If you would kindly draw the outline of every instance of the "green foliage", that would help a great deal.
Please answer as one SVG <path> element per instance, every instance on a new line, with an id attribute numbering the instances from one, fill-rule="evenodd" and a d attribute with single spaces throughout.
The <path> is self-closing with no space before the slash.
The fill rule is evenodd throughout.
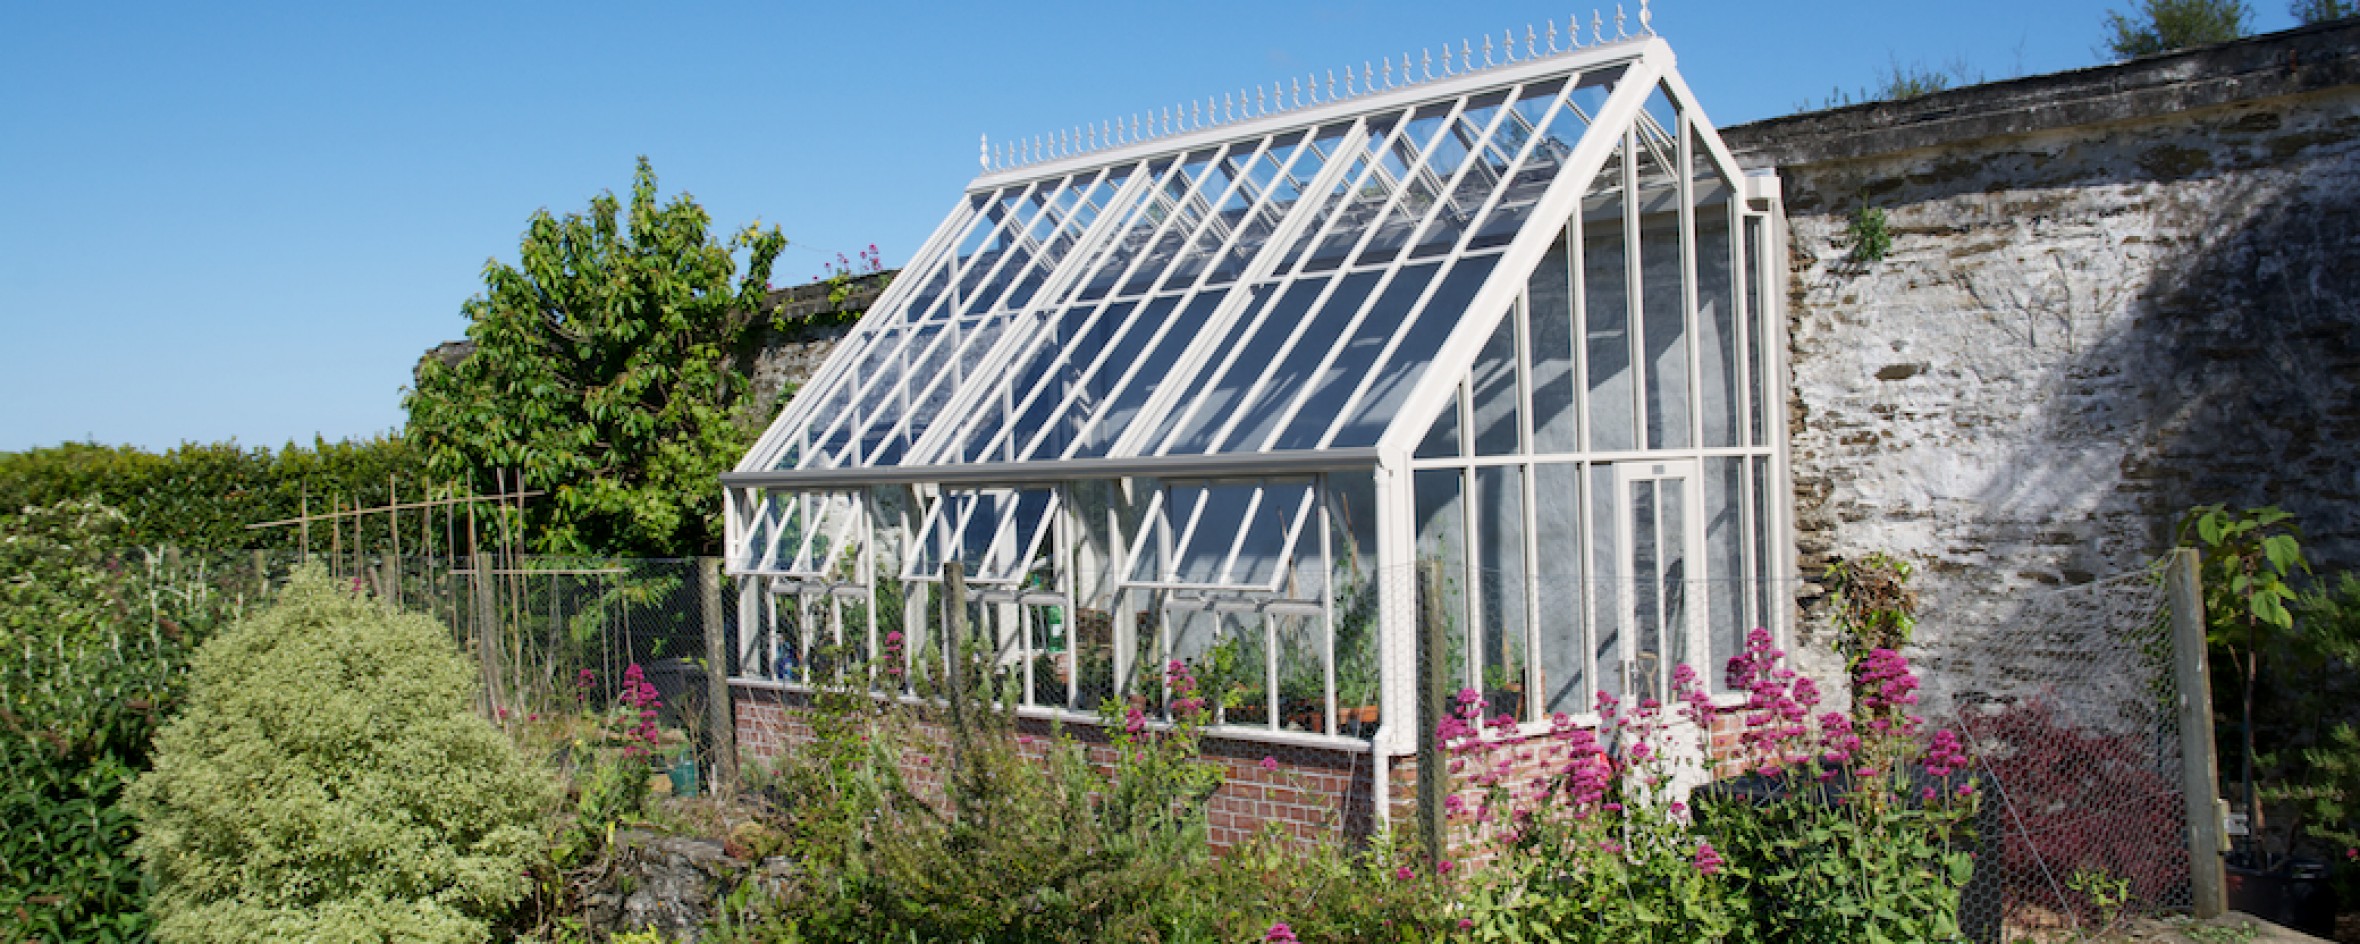
<path id="1" fill-rule="evenodd" d="M 134 448 L 72 443 L 0 455 L 0 511 L 49 506 L 63 501 L 89 499 L 121 511 L 126 523 L 113 535 L 117 548 L 171 546 L 195 552 L 254 548 L 289 550 L 299 547 L 301 533 L 294 528 L 247 530 L 247 524 L 292 518 L 301 513 L 307 495 L 312 512 L 327 511 L 330 502 L 384 504 L 390 483 L 398 481 L 406 500 L 414 500 L 423 490 L 423 460 L 399 437 L 339 442 L 316 441 L 310 447 L 248 448 L 231 443 L 185 444 L 160 454 Z M 370 521 L 365 540 L 380 538 L 382 521 Z M 325 549 L 324 537 L 315 533 L 315 548 Z"/>
<path id="2" fill-rule="evenodd" d="M 272 606 L 216 635 L 196 655 L 186 709 L 155 738 L 155 766 L 128 793 L 143 832 L 134 847 L 157 886 L 149 907 L 162 942 L 206 942 L 299 940 L 481 942 L 524 896 L 542 844 L 539 826 L 554 804 L 552 784 L 474 709 L 476 669 L 454 647 L 448 630 L 427 617 L 399 613 L 308 567 L 297 572 Z"/>
<path id="3" fill-rule="evenodd" d="M 1828 587 L 1832 626 L 1836 632 L 1835 649 L 1846 657 L 1848 668 L 1856 668 L 1867 654 L 1877 649 L 1899 650 L 1910 642 L 1914 631 L 1918 597 L 1907 585 L 1914 569 L 1907 561 L 1875 551 L 1856 561 L 1839 561 L 1829 566 L 1823 578 Z"/>
<path id="4" fill-rule="evenodd" d="M 1883 101 L 1900 101 L 1935 93 L 1959 86 L 1977 84 L 1986 80 L 1986 75 L 1972 68 L 1964 59 L 1957 59 L 1939 67 L 1930 66 L 1921 60 L 1905 64 L 1896 57 L 1878 71 L 1873 84 L 1851 92 L 1837 86 L 1816 105 L 1806 99 L 1797 105 L 1796 112 L 1833 108 Z"/>
<path id="5" fill-rule="evenodd" d="M 2360 15 L 2360 3 L 2349 0 L 2293 0 L 2288 9 L 2303 24 L 2317 24 Z"/>
<path id="6" fill-rule="evenodd" d="M 145 938 L 147 888 L 129 849 L 137 828 L 120 798 L 124 789 L 148 763 L 150 735 L 177 703 L 194 644 L 244 601 L 209 587 L 201 566 L 154 555 L 121 556 L 129 527 L 122 516 L 99 504 L 71 501 L 0 515 L 0 664 L 0 822 L 9 826 L 0 832 L 0 940 L 119 941 Z"/>
<path id="7" fill-rule="evenodd" d="M 485 269 L 486 292 L 464 304 L 474 353 L 453 368 L 431 360 L 421 365 L 417 389 L 405 397 L 409 433 L 437 477 L 489 487 L 497 470 L 517 470 L 527 485 L 550 493 L 529 508 L 532 538 L 542 552 L 674 556 L 717 552 L 720 532 L 717 477 L 740 457 L 768 418 L 747 413 L 741 369 L 773 265 L 786 240 L 774 228 L 745 227 L 725 245 L 709 236 L 709 214 L 685 195 L 659 205 L 655 173 L 643 157 L 633 178 L 627 219 L 612 192 L 593 198 L 588 214 L 533 215 L 514 266 L 491 261 Z M 748 253 L 742 277 L 735 251 Z"/>
<path id="8" fill-rule="evenodd" d="M 1848 258 L 1857 265 L 1882 261 L 1891 250 L 1892 240 L 1885 210 L 1864 204 L 1851 215 L 1847 227 L 1846 240 L 1850 247 Z"/>
<path id="9" fill-rule="evenodd" d="M 2104 24 L 2106 34 L 2104 51 L 2116 59 L 2128 59 L 2192 47 L 2230 41 L 2250 34 L 2251 7 L 2242 0 L 2138 0 L 2130 11 L 2109 11 Z"/>

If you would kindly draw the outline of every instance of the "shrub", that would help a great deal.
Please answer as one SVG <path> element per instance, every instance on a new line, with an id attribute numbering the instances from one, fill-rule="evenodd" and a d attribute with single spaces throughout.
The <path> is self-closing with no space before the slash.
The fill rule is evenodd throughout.
<path id="1" fill-rule="evenodd" d="M 133 786 L 129 799 L 144 831 L 135 848 L 155 882 L 156 937 L 168 943 L 288 940 L 480 942 L 526 893 L 539 846 L 538 822 L 554 804 L 553 789 L 472 706 L 475 671 L 436 621 L 393 610 L 333 581 L 315 567 L 296 573 L 274 605 L 207 642 L 195 659 L 188 705 L 156 738 L 155 768 Z"/>
<path id="2" fill-rule="evenodd" d="M 185 568 L 146 554 L 124 560 L 125 519 L 111 509 L 90 502 L 70 501 L 0 516 L 0 643 L 0 821 L 9 827 L 0 831 L 0 941 L 113 941 L 137 939 L 147 931 L 146 890 L 129 849 L 135 830 L 121 792 L 148 763 L 149 737 L 177 700 L 195 641 L 242 601 L 211 590 Z"/>

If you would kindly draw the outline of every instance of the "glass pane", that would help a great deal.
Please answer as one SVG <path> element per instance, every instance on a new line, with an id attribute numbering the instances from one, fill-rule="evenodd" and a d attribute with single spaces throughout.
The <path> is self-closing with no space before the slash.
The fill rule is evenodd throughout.
<path id="1" fill-rule="evenodd" d="M 1586 602 L 1579 563 L 1582 545 L 1580 465 L 1564 463 L 1538 465 L 1534 468 L 1536 544 L 1538 554 L 1532 569 L 1537 583 L 1539 624 L 1537 656 L 1541 673 L 1540 703 L 1537 710 L 1543 713 L 1578 713 L 1590 707 L 1583 689 L 1585 660 L 1581 616 Z"/>
<path id="2" fill-rule="evenodd" d="M 1785 587 L 1777 580 L 1784 575 L 1776 570 L 1776 559 L 1771 550 L 1772 518 L 1769 513 L 1770 483 L 1767 457 L 1755 457 L 1750 460 L 1753 527 L 1754 592 L 1755 596 L 1755 626 L 1776 627 L 1785 606 Z"/>
<path id="3" fill-rule="evenodd" d="M 1529 718 L 1525 697 L 1527 626 L 1526 582 L 1530 571 L 1525 558 L 1524 496 L 1520 467 L 1488 467 L 1475 470 L 1476 489 L 1477 563 L 1475 582 L 1478 592 L 1483 664 L 1482 688 L 1490 716 L 1508 715 L 1521 720 Z"/>
<path id="4" fill-rule="evenodd" d="M 1633 697 L 1662 697 L 1653 680 L 1663 659 L 1666 630 L 1665 570 L 1666 536 L 1660 516 L 1662 492 L 1660 480 L 1646 479 L 1630 482 L 1629 516 L 1632 539 L 1630 559 L 1633 575 L 1630 603 L 1631 623 L 1635 627 L 1634 662 L 1628 669 Z"/>
<path id="5" fill-rule="evenodd" d="M 1569 244 L 1560 234 L 1527 283 L 1526 329 L 1533 348 L 1529 356 L 1534 451 L 1541 453 L 1579 452 L 1577 403 L 1575 395 L 1574 355 Z"/>
<path id="6" fill-rule="evenodd" d="M 1618 696 L 1625 694 L 1626 656 L 1622 650 L 1624 613 L 1628 595 L 1616 532 L 1618 516 L 1623 513 L 1617 494 L 1613 469 L 1610 465 L 1594 465 L 1590 467 L 1589 568 L 1586 582 L 1593 605 L 1589 612 L 1591 651 L 1594 661 L 1596 690 Z"/>
<path id="7" fill-rule="evenodd" d="M 1692 658 L 1689 630 L 1694 595 L 1691 580 L 1695 572 L 1695 562 L 1690 559 L 1685 518 L 1693 513 L 1686 500 L 1686 488 L 1684 479 L 1665 479 L 1658 482 L 1660 534 L 1662 626 L 1666 666 L 1690 662 Z"/>
<path id="8" fill-rule="evenodd" d="M 1075 297 L 1082 300 L 1094 300 L 1104 297 L 1125 274 L 1133 260 L 1171 215 L 1171 201 L 1175 192 L 1186 192 L 1188 181 L 1203 165 L 1175 166 L 1166 162 L 1149 168 L 1154 178 L 1132 206 L 1126 208 L 1128 217 L 1093 264 L 1092 275 L 1082 285 Z"/>
<path id="9" fill-rule="evenodd" d="M 1339 719 L 1337 733 L 1361 737 L 1372 734 L 1379 719 L 1377 709 L 1380 676 L 1378 610 L 1380 579 L 1377 567 L 1374 475 L 1363 471 L 1327 475 L 1334 596 L 1332 619 L 1335 634 L 1336 690 Z"/>
<path id="10" fill-rule="evenodd" d="M 1638 441 L 1634 408 L 1635 380 L 1632 365 L 1623 170 L 1619 160 L 1611 160 L 1594 184 L 1582 215 L 1581 262 L 1581 294 L 1586 354 L 1589 447 L 1594 451 L 1617 451 L 1635 449 Z"/>
<path id="11" fill-rule="evenodd" d="M 1644 350 L 1646 447 L 1652 449 L 1678 448 L 1690 445 L 1688 344 L 1678 192 L 1668 167 L 1658 167 L 1654 150 L 1642 145 L 1637 149 L 1640 186 L 1639 220 Z"/>
<path id="12" fill-rule="evenodd" d="M 1198 296 L 1164 327 L 1163 335 L 1144 351 L 1136 363 L 1128 365 L 1129 375 L 1118 382 L 1115 392 L 1068 452 L 1067 457 L 1094 458 L 1104 456 L 1130 424 L 1155 388 L 1169 373 L 1200 327 L 1222 300 L 1223 292 L 1209 291 Z M 1167 312 L 1174 298 L 1157 298 L 1150 308 L 1163 307 Z"/>
<path id="13" fill-rule="evenodd" d="M 1463 452 L 1460 419 L 1465 398 L 1463 384 L 1432 424 L 1415 453 L 1415 458 L 1440 458 L 1461 456 Z"/>
<path id="14" fill-rule="evenodd" d="M 1545 88 L 1526 88 L 1519 97 L 1519 108 L 1504 108 L 1505 100 L 1497 93 L 1474 102 L 1446 139 L 1457 137 L 1471 150 L 1457 161 L 1465 170 L 1417 239 L 1413 258 L 1429 258 L 1452 249 L 1509 172 L 1516 157 L 1530 137 L 1530 119 L 1524 116 L 1536 98 L 1543 106 L 1553 95 L 1558 82 L 1549 82 Z"/>
<path id="15" fill-rule="evenodd" d="M 1224 193 L 1231 179 L 1224 167 L 1224 153 L 1208 150 L 1189 155 L 1184 161 L 1183 174 L 1170 181 L 1150 206 L 1150 215 L 1167 217 L 1163 227 L 1149 248 L 1132 261 L 1132 272 L 1121 282 L 1120 295 L 1131 296 L 1148 292 L 1165 273 L 1204 218 L 1212 203 Z M 1242 150 L 1252 142 L 1243 142 L 1230 147 Z"/>
<path id="16" fill-rule="evenodd" d="M 1026 408 L 1027 421 L 1012 430 L 1014 453 L 1020 458 L 1061 455 L 1076 441 L 1088 415 L 1110 391 L 1113 379 L 1120 376 L 1167 326 L 1168 316 L 1177 300 L 1167 298 L 1154 301 L 1141 310 L 1133 301 L 1112 304 L 1076 338 L 1068 369 L 1051 376 L 1045 398 L 1049 404 L 1047 417 L 1034 418 L 1041 405 Z"/>
<path id="17" fill-rule="evenodd" d="M 1764 220 L 1760 217 L 1748 217 L 1745 222 L 1739 280 L 1744 285 L 1748 328 L 1746 361 L 1750 369 L 1747 415 L 1750 432 L 1749 444 L 1765 445 L 1764 409 L 1772 401 L 1771 373 L 1765 354 L 1767 349 L 1764 340 L 1775 328 L 1765 312 L 1760 260 Z"/>
<path id="18" fill-rule="evenodd" d="M 1472 422 L 1474 446 L 1477 455 L 1505 455 L 1518 453 L 1521 440 L 1516 341 L 1517 316 L 1512 312 L 1509 317 L 1502 318 L 1472 367 Z"/>
<path id="19" fill-rule="evenodd" d="M 1335 159 L 1349 158 L 1352 162 L 1332 185 L 1329 192 L 1315 197 L 1320 201 L 1273 274 L 1289 273 L 1320 236 L 1323 228 L 1342 206 L 1355 197 L 1368 174 L 1371 164 L 1383 150 L 1395 126 L 1401 121 L 1403 113 L 1395 113 L 1367 118 L 1365 137 L 1360 145 L 1343 151 Z"/>
<path id="20" fill-rule="evenodd" d="M 1403 186 L 1401 196 L 1371 236 L 1356 265 L 1389 263 L 1410 240 L 1413 232 L 1440 201 L 1441 195 L 1482 142 L 1507 100 L 1504 92 L 1491 92 L 1469 99 L 1460 115 L 1450 120 L 1426 151 L 1424 166 L 1414 173 Z M 1482 174 L 1480 165 L 1474 173 Z"/>
<path id="21" fill-rule="evenodd" d="M 1290 563 L 1303 526 L 1307 522 L 1314 490 L 1308 482 L 1297 485 L 1268 485 L 1258 489 L 1261 494 L 1250 515 L 1235 532 L 1233 559 L 1226 563 L 1219 582 L 1233 586 L 1271 587 L 1278 584 L 1282 569 Z M 1228 535 L 1210 535 L 1227 550 L 1231 542 Z"/>
<path id="22" fill-rule="evenodd" d="M 1171 264 L 1161 287 L 1165 290 L 1186 289 L 1225 246 L 1268 183 L 1293 152 L 1293 143 L 1301 138 L 1300 133 L 1291 133 L 1271 142 L 1270 150 L 1257 157 L 1245 142 L 1234 147 L 1208 177 L 1197 197 L 1209 204 L 1219 201 L 1186 243 L 1187 248 Z M 1214 186 L 1226 184 L 1226 190 L 1216 190 Z"/>
<path id="23" fill-rule="evenodd" d="M 1378 151 L 1372 151 L 1368 171 L 1328 233 L 1304 264 L 1304 271 L 1315 272 L 1339 266 L 1364 235 L 1381 225 L 1380 216 L 1397 194 L 1414 185 L 1412 174 L 1417 162 L 1443 127 L 1451 103 L 1438 103 L 1419 108 L 1400 134 Z"/>
<path id="24" fill-rule="evenodd" d="M 1178 383 L 1179 395 L 1154 421 L 1153 429 L 1140 441 L 1139 451 L 1144 454 L 1160 454 L 1162 445 L 1172 439 L 1183 423 L 1202 414 L 1197 408 L 1211 398 L 1224 407 L 1239 395 L 1250 378 L 1238 380 L 1240 387 L 1232 389 L 1206 389 L 1212 384 L 1205 380 L 1233 359 L 1244 360 L 1236 349 L 1255 337 L 1254 332 L 1266 302 L 1277 296 L 1273 286 L 1261 285 L 1253 289 L 1253 301 L 1228 324 L 1191 374 L 1184 378 L 1167 378 Z M 1202 335 L 1213 309 L 1205 306 L 1201 315 L 1190 317 L 1184 314 L 1183 325 Z M 1145 381 L 1158 386 L 1168 379 L 1160 375 Z M 1317 286 L 1311 286 L 1302 302 L 1308 304 L 1308 296 L 1316 294 Z M 1297 290 L 1305 288 L 1298 282 Z"/>
<path id="25" fill-rule="evenodd" d="M 1704 446 L 1737 446 L 1739 436 L 1738 315 L 1735 295 L 1733 221 L 1737 206 L 1729 180 L 1717 171 L 1700 136 L 1691 136 L 1696 172 L 1693 182 L 1699 345 L 1701 372 L 1699 380 L 1700 407 Z"/>
<path id="26" fill-rule="evenodd" d="M 1337 294 L 1322 303 L 1317 316 L 1307 323 L 1305 315 L 1327 284 L 1327 278 L 1304 279 L 1293 284 L 1257 325 L 1246 326 L 1253 334 L 1218 380 L 1198 385 L 1192 415 L 1166 452 L 1181 454 L 1210 453 L 1221 442 L 1239 442 L 1237 436 L 1217 436 L 1227 425 L 1250 419 L 1254 415 L 1242 407 L 1247 392 L 1275 367 L 1282 374 L 1288 361 L 1294 361 L 1296 371 L 1309 369 L 1297 357 L 1304 347 L 1323 352 L 1333 341 L 1322 341 L 1316 332 L 1322 328 L 1332 335 L 1340 323 L 1351 316 L 1377 277 L 1371 272 L 1346 277 Z M 1249 450 L 1259 443 L 1259 436 L 1244 440 Z M 1207 364 L 1207 374 L 1221 365 Z M 1313 332 L 1298 340 L 1295 335 Z"/>
<path id="27" fill-rule="evenodd" d="M 1303 449 L 1316 447 L 1381 352 L 1392 333 L 1408 320 L 1418 299 L 1440 267 L 1431 263 L 1402 267 L 1348 333 L 1334 340 L 1330 364 L 1306 381 L 1307 391 L 1298 405 L 1291 405 L 1286 427 L 1273 444 L 1276 449 Z"/>
<path id="28" fill-rule="evenodd" d="M 1277 637 L 1279 727 L 1284 730 L 1312 733 L 1327 733 L 1326 712 L 1328 684 L 1323 620 L 1315 616 L 1273 614 L 1267 617 Z"/>
<path id="29" fill-rule="evenodd" d="M 1462 473 L 1456 469 L 1418 470 L 1414 475 L 1418 562 L 1421 569 L 1432 565 L 1441 568 L 1442 600 L 1424 600 L 1428 582 L 1422 574 L 1403 576 L 1418 585 L 1421 612 L 1437 612 L 1447 623 L 1446 677 L 1455 680 L 1466 679 L 1465 594 L 1466 557 L 1464 509 L 1462 505 Z"/>
<path id="30" fill-rule="evenodd" d="M 1696 666 L 1702 675 L 1720 674 L 1706 670 L 1724 665 L 1727 659 L 1742 651 L 1746 629 L 1744 563 L 1746 553 L 1744 521 L 1743 486 L 1748 460 L 1741 457 L 1712 457 L 1704 459 L 1705 525 L 1705 612 L 1708 622 L 1710 652 L 1697 654 Z"/>
<path id="31" fill-rule="evenodd" d="M 1238 225 L 1238 233 L 1231 247 L 1207 277 L 1207 285 L 1223 284 L 1238 278 L 1257 253 L 1262 249 L 1279 223 L 1304 197 L 1303 191 L 1336 152 L 1349 130 L 1349 124 L 1335 124 L 1320 129 L 1308 147 L 1298 148 L 1291 164 L 1266 185 L 1264 201 Z"/>
<path id="32" fill-rule="evenodd" d="M 1334 435 L 1334 447 L 1373 446 L 1432 361 L 1434 354 L 1463 316 L 1472 297 L 1498 262 L 1497 255 L 1459 259 L 1414 322 L 1406 328 L 1394 327 L 1402 333 L 1389 359 L 1363 381 L 1362 404 Z"/>
<path id="33" fill-rule="evenodd" d="M 1355 272 L 1346 276 L 1307 322 L 1300 314 L 1278 310 L 1259 331 L 1260 336 L 1291 334 L 1282 350 L 1270 351 L 1258 339 L 1231 372 L 1258 378 L 1263 387 L 1249 401 L 1220 411 L 1220 422 L 1233 427 L 1216 440 L 1210 438 L 1210 423 L 1206 436 L 1181 443 L 1174 452 L 1259 450 L 1275 429 L 1285 410 L 1295 401 L 1322 359 L 1332 355 L 1349 322 L 1358 317 L 1381 272 Z M 1225 377 L 1221 387 L 1234 383 Z"/>

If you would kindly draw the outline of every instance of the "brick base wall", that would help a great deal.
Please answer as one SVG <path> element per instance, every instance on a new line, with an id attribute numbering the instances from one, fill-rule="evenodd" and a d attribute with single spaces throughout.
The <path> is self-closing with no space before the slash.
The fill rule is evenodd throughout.
<path id="1" fill-rule="evenodd" d="M 1300 840 L 1328 836 L 1349 839 L 1365 838 L 1375 830 L 1374 789 L 1378 781 L 1370 752 L 1273 744 L 1209 733 L 1202 741 L 1203 759 L 1219 765 L 1225 779 L 1206 805 L 1211 843 L 1217 852 L 1235 846 L 1271 825 Z M 733 686 L 738 746 L 744 760 L 775 759 L 814 739 L 804 714 L 809 708 L 808 695 L 763 687 Z M 1092 764 L 1102 772 L 1112 772 L 1114 750 L 1096 724 L 1064 725 L 1062 734 L 1082 744 Z M 913 753 L 903 758 L 902 774 L 922 795 L 939 796 L 939 760 L 934 755 Z M 1019 719 L 1019 752 L 1038 759 L 1051 744 L 1052 725 L 1045 720 Z M 1397 806 L 1397 814 L 1414 810 Z"/>
<path id="2" fill-rule="evenodd" d="M 1220 765 L 1225 781 L 1207 803 L 1211 845 L 1218 851 L 1229 849 L 1272 825 L 1299 839 L 1368 837 L 1376 830 L 1375 797 L 1377 784 L 1385 782 L 1391 822 L 1405 827 L 1415 822 L 1418 773 L 1414 755 L 1392 759 L 1389 773 L 1377 770 L 1372 753 L 1296 746 L 1207 734 L 1202 742 L 1204 760 Z M 738 745 L 745 759 L 777 759 L 814 738 L 804 714 L 809 708 L 808 695 L 764 687 L 733 686 Z M 1483 748 L 1453 757 L 1454 792 L 1472 806 L 1483 793 L 1464 775 L 1469 765 L 1507 762 L 1509 783 L 1531 783 L 1555 759 L 1546 732 L 1523 737 L 1489 741 Z M 1729 708 L 1715 713 L 1711 743 L 1714 777 L 1735 776 L 1743 711 Z M 1069 724 L 1061 732 L 1083 745 L 1093 765 L 1101 772 L 1111 772 L 1115 759 L 1111 745 L 1095 724 Z M 940 772 L 936 755 L 912 752 L 902 760 L 903 775 L 921 794 L 938 797 Z M 1054 731 L 1047 720 L 1019 720 L 1020 752 L 1036 759 L 1044 756 Z M 1454 829 L 1451 843 L 1455 850 L 1468 838 L 1464 829 Z"/>

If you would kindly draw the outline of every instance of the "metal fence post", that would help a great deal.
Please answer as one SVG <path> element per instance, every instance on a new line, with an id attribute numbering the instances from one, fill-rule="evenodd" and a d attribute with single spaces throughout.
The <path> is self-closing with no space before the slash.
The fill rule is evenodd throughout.
<path id="1" fill-rule="evenodd" d="M 1448 702 L 1446 618 L 1443 611 L 1443 576 L 1440 561 L 1425 560 L 1417 567 L 1419 636 L 1416 681 L 1418 709 L 1412 734 L 1416 737 L 1418 774 L 1417 785 L 1418 829 L 1430 855 L 1439 860 L 1446 856 L 1443 809 L 1447 786 L 1447 773 L 1437 732 Z"/>
<path id="2" fill-rule="evenodd" d="M 698 580 L 706 665 L 708 724 L 716 792 L 734 790 L 738 779 L 734 715 L 728 676 L 728 661 L 724 622 L 721 610 L 722 560 L 708 557 L 698 559 Z"/>
<path id="3" fill-rule="evenodd" d="M 2185 802 L 2187 822 L 2192 906 L 2197 918 L 2211 918 L 2226 910 L 2226 888 L 2218 798 L 2218 765 L 2214 735 L 2199 557 L 2194 548 L 2176 548 L 2170 553 L 2165 572 L 2170 614 Z"/>

